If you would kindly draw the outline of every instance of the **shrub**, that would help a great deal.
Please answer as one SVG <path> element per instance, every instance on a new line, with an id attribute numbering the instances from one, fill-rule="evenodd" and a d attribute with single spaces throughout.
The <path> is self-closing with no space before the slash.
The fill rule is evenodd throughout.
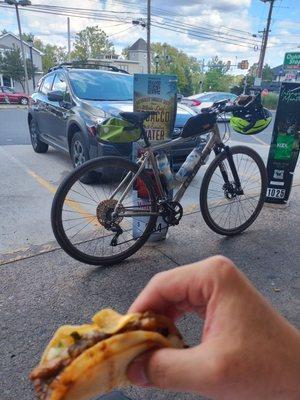
<path id="1" fill-rule="evenodd" d="M 262 98 L 262 102 L 263 106 L 269 109 L 274 110 L 278 107 L 277 106 L 279 96 L 277 93 L 269 92 L 270 93 L 266 96 L 263 96 Z"/>

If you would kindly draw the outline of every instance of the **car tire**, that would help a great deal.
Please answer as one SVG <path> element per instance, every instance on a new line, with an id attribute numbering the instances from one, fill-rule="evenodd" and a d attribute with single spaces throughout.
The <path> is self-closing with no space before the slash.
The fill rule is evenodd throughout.
<path id="1" fill-rule="evenodd" d="M 20 100 L 20 104 L 23 105 L 28 105 L 28 98 L 24 97 L 23 96 Z"/>
<path id="2" fill-rule="evenodd" d="M 30 123 L 29 124 L 29 129 L 31 142 L 33 149 L 36 153 L 46 153 L 48 150 L 49 145 L 45 143 L 40 140 L 40 136 L 38 128 L 36 123 L 34 119 L 31 119 Z"/>
<path id="3" fill-rule="evenodd" d="M 80 131 L 77 131 L 72 137 L 70 148 L 70 154 L 71 158 L 74 168 L 76 168 L 80 166 L 90 159 L 88 150 Z M 97 171 L 92 171 L 81 177 L 80 180 L 82 183 L 89 184 L 95 183 L 99 179 Z"/>

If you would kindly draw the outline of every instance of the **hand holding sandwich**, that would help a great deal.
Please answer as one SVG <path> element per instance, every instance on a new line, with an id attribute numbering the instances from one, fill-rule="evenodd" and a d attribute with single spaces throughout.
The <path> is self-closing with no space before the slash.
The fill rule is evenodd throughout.
<path id="1" fill-rule="evenodd" d="M 194 392 L 216 399 L 229 400 L 280 399 L 299 400 L 300 388 L 300 333 L 275 311 L 256 290 L 239 270 L 226 258 L 218 256 L 193 264 L 157 274 L 149 283 L 130 308 L 129 312 L 141 312 L 148 310 L 165 315 L 174 321 L 186 313 L 196 313 L 205 321 L 200 345 L 193 348 L 185 349 L 163 348 L 145 353 L 136 358 L 128 370 L 128 377 L 135 384 L 143 386 L 153 386 L 176 391 Z"/>

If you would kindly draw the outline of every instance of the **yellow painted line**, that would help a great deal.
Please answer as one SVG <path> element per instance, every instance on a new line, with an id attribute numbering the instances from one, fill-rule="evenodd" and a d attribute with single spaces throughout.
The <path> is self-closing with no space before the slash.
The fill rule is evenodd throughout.
<path id="1" fill-rule="evenodd" d="M 89 222 L 95 226 L 99 227 L 99 223 L 93 220 L 96 216 L 89 213 L 82 207 L 81 207 L 79 203 L 74 200 L 70 200 L 67 198 L 65 202 L 70 208 L 77 212 Z M 55 194 L 57 190 L 57 187 L 53 185 L 30 169 L 26 169 L 28 174 L 37 181 L 40 185 L 46 189 L 51 193 Z"/>
<path id="2" fill-rule="evenodd" d="M 254 135 L 251 137 L 261 144 L 266 147 L 269 147 L 269 145 L 265 142 L 262 140 L 258 138 Z"/>

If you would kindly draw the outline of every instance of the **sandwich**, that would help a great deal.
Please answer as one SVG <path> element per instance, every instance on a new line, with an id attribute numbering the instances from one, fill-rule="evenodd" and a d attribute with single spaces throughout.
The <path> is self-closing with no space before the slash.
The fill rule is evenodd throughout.
<path id="1" fill-rule="evenodd" d="M 121 315 L 111 309 L 104 309 L 96 314 L 92 319 L 92 323 L 77 326 L 67 325 L 60 327 L 56 332 L 44 351 L 40 363 L 30 374 L 30 379 L 33 383 L 39 400 L 87 400 L 106 393 L 115 388 L 130 385 L 126 373 L 128 366 L 135 357 L 144 352 L 153 348 L 168 347 L 180 348 L 184 347 L 181 335 L 171 320 L 164 316 L 150 312 Z"/>

